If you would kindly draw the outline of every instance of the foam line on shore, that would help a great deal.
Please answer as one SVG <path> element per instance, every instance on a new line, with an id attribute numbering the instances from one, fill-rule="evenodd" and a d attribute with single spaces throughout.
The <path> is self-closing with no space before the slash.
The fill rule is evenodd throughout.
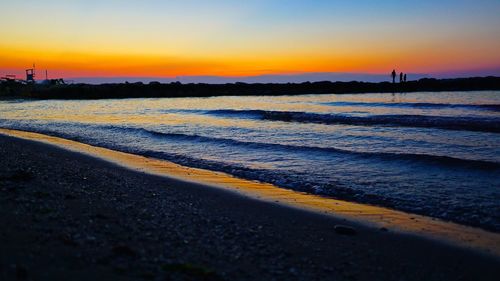
<path id="1" fill-rule="evenodd" d="M 6 129 L 0 129 L 1 134 L 50 144 L 58 147 L 96 157 L 136 171 L 173 178 L 188 182 L 192 182 L 236 192 L 247 197 L 303 209 L 377 227 L 384 227 L 388 229 L 426 237 L 492 254 L 498 257 L 500 256 L 500 234 L 427 217 L 419 215 L 415 215 L 380 207 L 338 200 L 281 188 L 274 185 L 237 178 L 228 174 L 206 170 L 187 167 L 170 162 L 112 150 L 85 144 L 65 139 L 36 133 Z"/>

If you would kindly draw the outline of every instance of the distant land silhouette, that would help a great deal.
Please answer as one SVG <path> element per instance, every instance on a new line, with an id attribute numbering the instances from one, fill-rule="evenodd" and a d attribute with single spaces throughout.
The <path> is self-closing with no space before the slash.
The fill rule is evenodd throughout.
<path id="1" fill-rule="evenodd" d="M 70 78 L 76 83 L 94 84 L 113 83 L 123 83 L 127 81 L 131 83 L 139 82 L 148 83 L 153 81 L 157 81 L 163 83 L 180 82 L 185 84 L 190 83 L 222 84 L 239 82 L 248 83 L 293 83 L 314 82 L 329 81 L 348 82 L 352 81 L 375 82 L 382 82 L 389 81 L 387 74 L 360 73 L 340 72 L 317 72 L 315 73 L 274 74 L 239 77 L 213 76 L 180 76 L 173 78 L 151 77 L 88 77 Z M 406 73 L 408 80 L 418 80 L 424 78 L 432 78 L 443 79 L 477 77 L 500 76 L 500 66 L 495 68 L 472 70 L 471 69 L 432 73 Z"/>
<path id="2" fill-rule="evenodd" d="M 484 77 L 443 79 L 423 78 L 419 80 L 401 83 L 381 82 L 377 83 L 367 82 L 331 82 L 327 81 L 319 82 L 289 83 L 241 83 L 243 82 L 220 84 L 193 83 L 187 84 L 176 82 L 169 83 L 151 82 L 146 84 L 141 82 L 133 83 L 120 83 L 95 85 L 87 84 L 59 84 L 59 80 L 52 80 L 53 83 L 33 84 L 28 84 L 12 81 L 5 81 L 0 84 L 0 96 L 20 98 L 55 99 L 90 99 L 168 97 L 199 97 L 222 96 L 263 95 L 291 95 L 312 94 L 375 93 L 436 91 L 463 91 L 486 90 L 500 90 L 500 77 Z"/>
<path id="3" fill-rule="evenodd" d="M 91 77 L 71 78 L 76 83 L 94 84 L 113 83 L 123 83 L 127 82 L 131 83 L 140 82 L 147 83 L 155 81 L 163 83 L 180 82 L 184 84 L 193 83 L 219 84 L 234 83 L 240 82 L 245 83 L 295 83 L 314 82 L 329 81 L 348 82 L 352 81 L 375 82 L 381 82 L 388 81 L 388 75 L 386 74 L 352 73 L 326 72 L 320 72 L 316 73 L 284 74 L 274 74 L 238 77 L 216 76 L 180 76 L 173 78 L 149 77 Z M 427 74 L 412 73 L 408 75 L 413 80 L 417 80 L 423 78 L 430 78 Z M 480 76 L 487 76 L 485 75 L 477 75 Z"/>

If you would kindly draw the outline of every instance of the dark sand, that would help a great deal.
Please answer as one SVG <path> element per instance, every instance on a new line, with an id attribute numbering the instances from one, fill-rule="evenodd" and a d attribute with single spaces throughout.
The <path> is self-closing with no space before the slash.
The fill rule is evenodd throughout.
<path id="1" fill-rule="evenodd" d="M 500 259 L 435 241 L 354 224 L 327 216 L 250 199 L 218 189 L 130 171 L 104 161 L 35 142 L 0 135 L 0 280 L 500 280 Z M 356 227 L 357 235 L 342 235 L 334 232 L 334 225 L 345 224 Z"/>

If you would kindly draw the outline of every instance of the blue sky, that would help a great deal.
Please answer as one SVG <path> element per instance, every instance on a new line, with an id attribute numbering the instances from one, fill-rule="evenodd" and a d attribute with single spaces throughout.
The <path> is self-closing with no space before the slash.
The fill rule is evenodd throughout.
<path id="1" fill-rule="evenodd" d="M 156 0 L 132 1 L 25 0 L 27 1 L 0 1 L 0 38 L 0 71 L 20 71 L 28 61 L 35 61 L 66 76 L 138 75 L 151 76 L 201 75 L 227 75 L 231 76 L 309 72 L 338 72 L 383 73 L 394 66 L 414 72 L 429 73 L 464 70 L 498 69 L 500 63 L 500 1 L 347 1 L 261 0 L 233 1 L 225 0 L 209 1 L 205 0 L 161 1 Z"/>

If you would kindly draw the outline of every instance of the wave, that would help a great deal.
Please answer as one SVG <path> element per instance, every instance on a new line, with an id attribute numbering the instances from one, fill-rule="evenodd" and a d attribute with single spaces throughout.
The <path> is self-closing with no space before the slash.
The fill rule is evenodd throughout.
<path id="1" fill-rule="evenodd" d="M 445 156 L 422 154 L 398 153 L 374 152 L 365 152 L 346 150 L 336 148 L 309 146 L 303 146 L 287 144 L 269 143 L 254 142 L 223 138 L 216 138 L 204 136 L 178 133 L 166 133 L 139 128 L 118 128 L 121 130 L 133 131 L 155 137 L 181 141 L 189 141 L 203 143 L 212 143 L 218 145 L 225 145 L 243 147 L 247 148 L 280 150 L 310 153 L 330 153 L 339 155 L 346 155 L 358 158 L 375 158 L 383 160 L 423 162 L 441 165 L 464 167 L 485 170 L 495 170 L 500 169 L 500 163 L 482 160 L 475 160 L 458 158 Z"/>
<path id="2" fill-rule="evenodd" d="M 271 183 L 284 188 L 363 203 L 378 205 L 453 221 L 469 225 L 482 227 L 495 231 L 500 229 L 495 214 L 494 204 L 496 193 L 492 191 L 491 196 L 474 197 L 474 190 L 464 190 L 464 186 L 453 177 L 457 172 L 461 174 L 464 168 L 469 172 L 471 167 L 481 169 L 480 175 L 497 174 L 500 169 L 500 163 L 494 162 L 459 159 L 451 157 L 416 154 L 378 153 L 346 151 L 341 149 L 253 142 L 191 134 L 161 132 L 148 128 L 107 125 L 97 125 L 65 123 L 55 131 L 47 127 L 34 129 L 31 121 L 24 129 L 61 137 L 120 151 L 171 161 L 186 166 L 224 172 L 243 178 Z M 273 169 L 259 168 L 231 162 L 221 158 L 215 159 L 205 159 L 179 151 L 166 149 L 157 150 L 149 146 L 131 146 L 129 141 L 125 141 L 120 135 L 132 135 L 139 144 L 142 137 L 160 142 L 164 139 L 180 142 L 202 142 L 206 144 L 221 145 L 228 149 L 238 149 L 242 150 L 247 147 L 265 148 L 264 152 L 280 149 L 291 151 L 303 151 L 309 154 L 316 152 L 328 155 L 347 155 L 352 156 L 351 160 L 373 158 L 375 163 L 382 161 L 405 161 L 401 164 L 417 164 L 415 171 L 422 169 L 430 172 L 437 165 L 452 166 L 449 182 L 441 181 L 434 186 L 420 185 L 418 180 L 408 183 L 412 188 L 404 188 L 407 182 L 397 178 L 390 179 L 394 186 L 402 185 L 403 189 L 396 194 L 386 191 L 375 182 L 367 188 L 363 181 L 357 182 L 358 178 L 363 177 L 363 165 L 371 165 L 365 161 L 352 161 L 353 164 L 359 164 L 360 174 L 350 173 L 346 177 L 332 177 L 325 181 L 320 178 L 302 174 L 289 169 Z M 449 204 L 446 195 L 455 185 L 459 187 L 455 190 L 459 195 L 456 202 L 464 202 L 459 205 L 455 203 Z M 106 134 L 115 141 L 110 142 L 92 137 Z M 68 132 L 65 126 L 78 127 L 80 133 Z M 434 195 L 433 190 L 444 188 Z M 89 136 L 80 132 L 93 132 Z M 474 177 L 474 171 L 468 175 Z M 425 173 L 432 180 L 432 175 Z M 438 168 L 437 173 L 443 173 Z"/>
<path id="3" fill-rule="evenodd" d="M 337 107 L 345 106 L 364 107 L 397 107 L 410 108 L 433 109 L 456 108 L 462 109 L 483 110 L 489 111 L 500 112 L 500 104 L 458 104 L 436 103 L 381 103 L 373 102 L 375 103 L 363 102 L 325 102 L 319 104 Z"/>
<path id="4" fill-rule="evenodd" d="M 84 130 L 97 129 L 113 131 L 120 131 L 126 134 L 135 134 L 162 139 L 166 139 L 183 142 L 209 143 L 224 146 L 233 146 L 252 149 L 256 149 L 279 150 L 291 152 L 334 154 L 338 156 L 346 155 L 354 158 L 363 159 L 375 158 L 380 160 L 393 161 L 401 161 L 418 162 L 430 164 L 486 170 L 500 170 L 500 162 L 459 158 L 440 155 L 405 153 L 377 152 L 368 152 L 347 150 L 331 147 L 305 146 L 289 144 L 269 143 L 262 142 L 244 141 L 240 140 L 179 133 L 172 133 L 160 132 L 143 128 L 127 127 L 108 125 L 89 126 L 87 125 Z M 14 129 L 27 130 L 54 136 L 62 137 L 79 141 L 86 137 L 75 137 L 70 134 L 41 129 L 27 128 L 16 126 L 6 126 Z M 99 145 L 109 145 L 109 143 L 99 143 Z"/>
<path id="5" fill-rule="evenodd" d="M 369 126 L 377 125 L 386 126 L 416 127 L 427 128 L 434 128 L 451 130 L 474 131 L 500 133 L 500 118 L 458 117 L 437 116 L 415 115 L 387 115 L 357 116 L 352 116 L 336 114 L 325 114 L 304 112 L 284 111 L 246 110 L 237 110 L 223 109 L 221 110 L 213 110 L 205 111 L 205 114 L 220 116 L 226 116 L 274 121 L 309 123 L 318 123 L 332 125 L 346 125 Z"/>

